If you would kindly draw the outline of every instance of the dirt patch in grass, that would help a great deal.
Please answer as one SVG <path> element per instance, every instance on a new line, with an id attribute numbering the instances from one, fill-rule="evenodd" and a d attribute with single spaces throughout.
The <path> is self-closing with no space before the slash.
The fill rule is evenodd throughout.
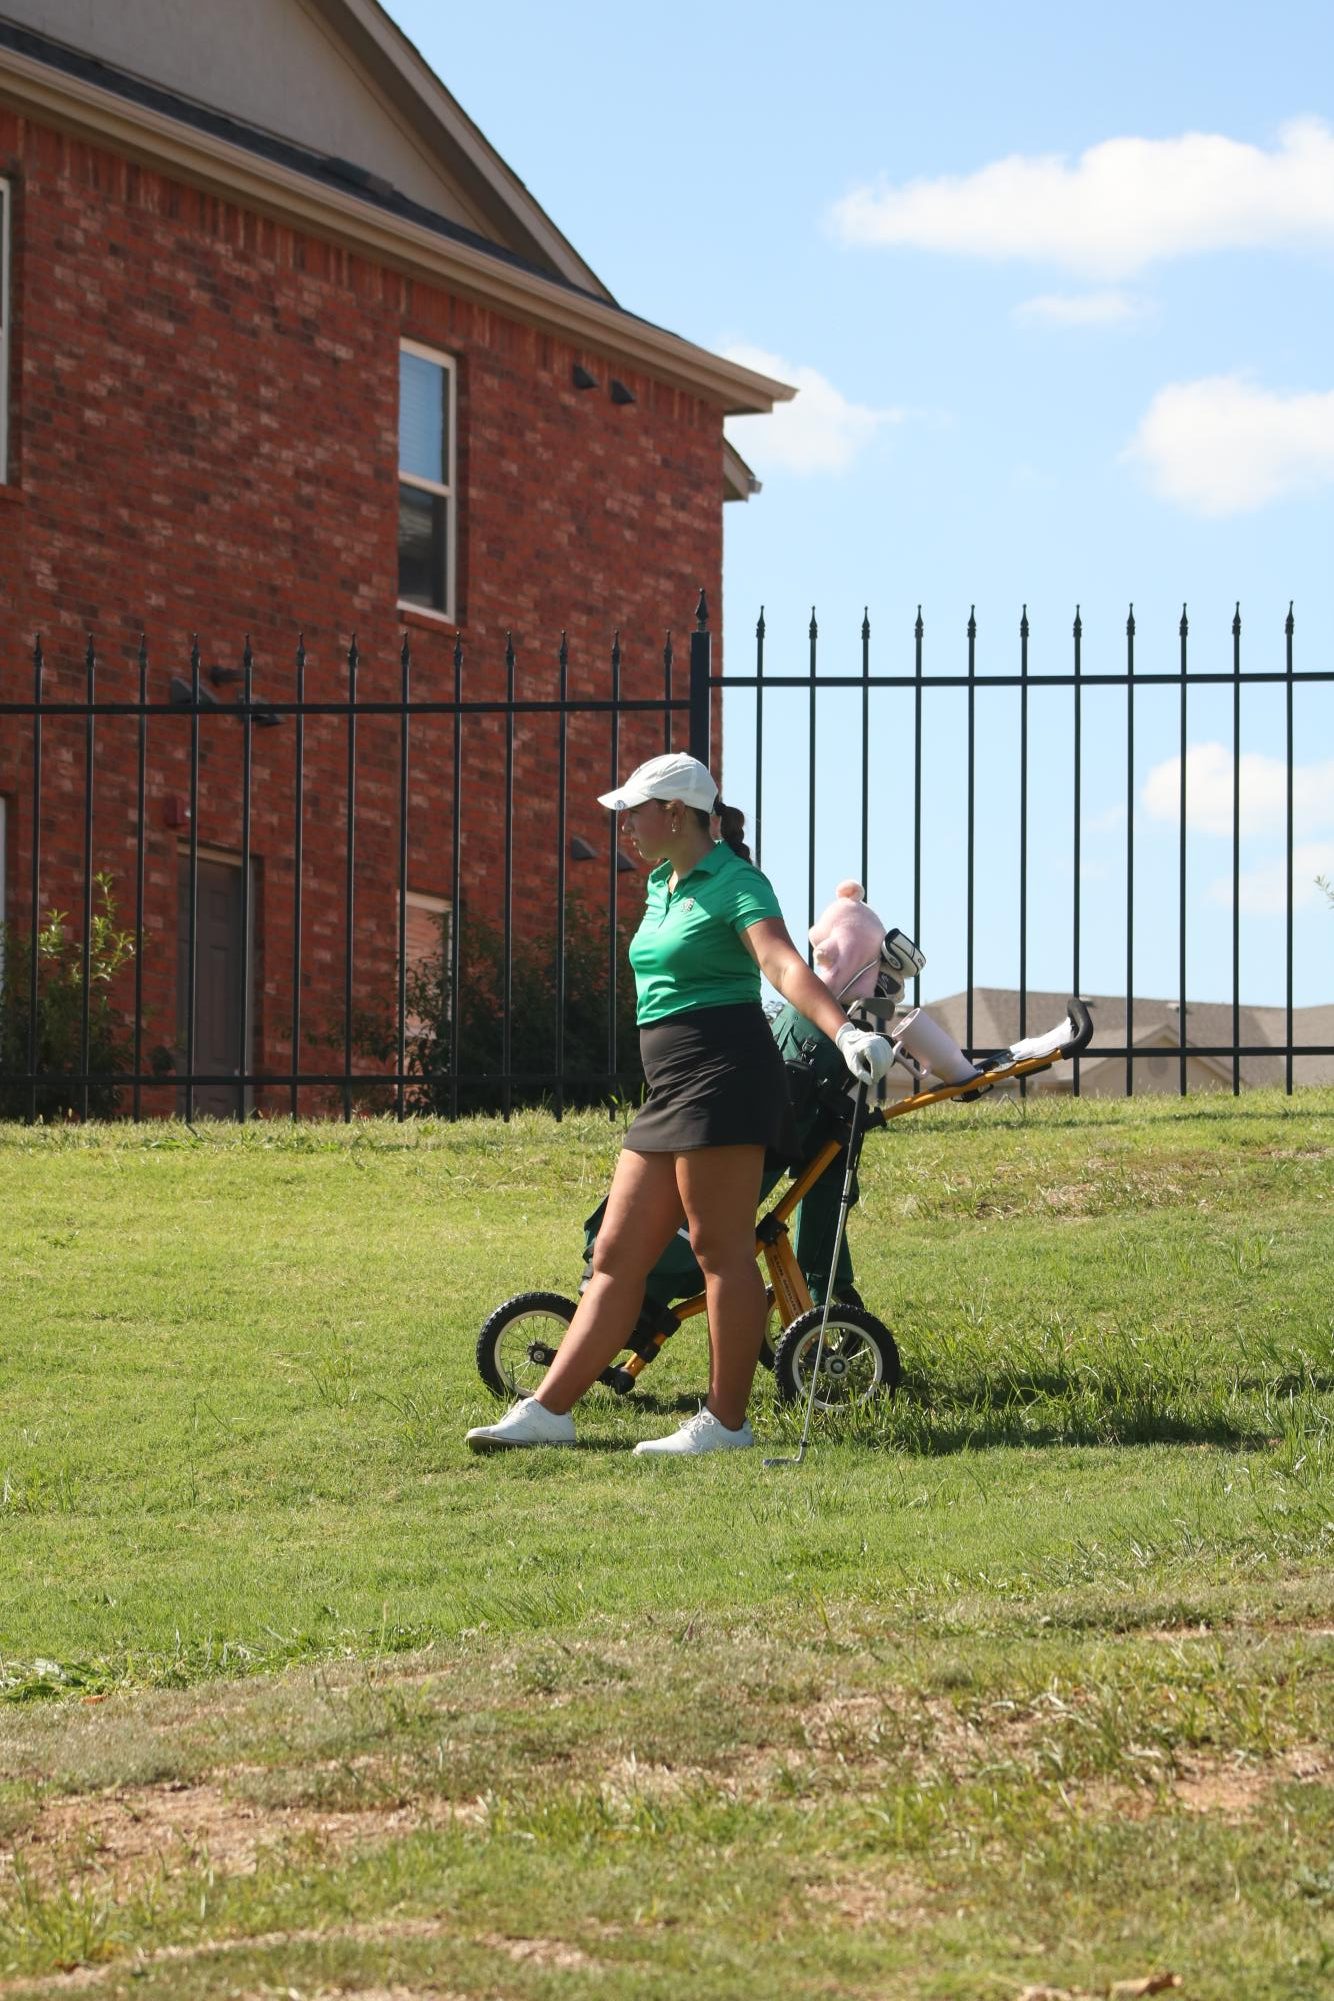
<path id="1" fill-rule="evenodd" d="M 62 1797 L 42 1804 L 24 1833 L 21 1851 L 0 1852 L 0 1869 L 11 1870 L 20 1859 L 25 1873 L 38 1884 L 90 1874 L 111 1878 L 120 1890 L 163 1867 L 205 1860 L 222 1874 L 252 1872 L 261 1852 L 303 1842 L 334 1852 L 440 1823 L 455 1816 L 439 1801 L 356 1811 L 319 1811 L 265 1806 L 233 1797 L 218 1784 L 122 1787 L 108 1793 Z"/>
<path id="2" fill-rule="evenodd" d="M 1145 1822 L 1167 1801 L 1191 1814 L 1206 1816 L 1237 1826 L 1259 1814 L 1274 1789 L 1283 1784 L 1318 1784 L 1334 1778 L 1334 1753 L 1319 1743 L 1308 1743 L 1290 1747 L 1269 1763 L 1197 1756 L 1181 1757 L 1178 1769 L 1161 1788 L 1131 1788 L 1119 1782 L 1095 1781 L 1078 1788 L 1075 1793 L 1082 1811 L 1114 1813 Z"/>
<path id="3" fill-rule="evenodd" d="M 922 1885 L 915 1879 L 898 1873 L 891 1875 L 850 1868 L 836 1876 L 807 1884 L 806 1895 L 812 1905 L 828 1913 L 831 1918 L 859 1929 L 916 1930 L 930 1921 L 931 1913 L 923 1897 Z"/>
<path id="4" fill-rule="evenodd" d="M 448 1940 L 457 1936 L 457 1928 L 442 1919 L 405 1919 L 275 1932 L 204 1941 L 189 1946 L 168 1946 L 135 1955 L 131 1965 L 144 1973 L 170 1965 L 181 1965 L 235 1953 L 272 1951 L 294 1946 L 339 1943 L 372 1946 L 413 1941 Z M 106 1981 L 124 1977 L 127 1961 L 120 1957 L 97 1966 L 85 1966 L 43 1976 L 0 1980 L 0 1995 L 16 1992 L 57 1994 L 93 1990 Z M 469 2001 L 455 1990 L 409 1988 L 355 1989 L 359 2001 L 429 2001 Z M 345 1988 L 320 1990 L 319 2001 L 332 2001 L 350 1991 Z M 264 1998 L 284 1991 L 281 1987 L 260 1989 Z"/>
<path id="5" fill-rule="evenodd" d="M 475 1942 L 489 1949 L 502 1953 L 517 1964 L 530 1964 L 546 1970 L 567 1971 L 585 1971 L 597 1968 L 598 1962 L 580 1949 L 567 1941 L 548 1938 L 515 1938 L 489 1933 L 478 1935 Z"/>
<path id="6" fill-rule="evenodd" d="M 460 1934 L 448 1921 L 432 1919 L 400 1919 L 204 1941 L 191 1946 L 167 1947 L 134 1956 L 133 1967 L 146 1972 L 167 1965 L 182 1964 L 237 1952 L 261 1952 L 307 1944 L 387 1945 L 412 1941 L 448 1940 Z M 600 1962 L 568 1941 L 542 1937 L 511 1937 L 490 1933 L 469 1940 L 505 1957 L 517 1965 L 529 1965 L 549 1972 L 600 1972 Z M 124 1959 L 94 1967 L 88 1966 L 33 1979 L 0 1980 L 0 1995 L 15 1991 L 61 1993 L 93 1989 L 108 1979 L 124 1976 Z M 467 2001 L 458 1991 L 397 1985 L 370 1989 L 356 1987 L 357 2001 Z M 320 1989 L 311 2001 L 334 2001 L 350 1991 L 345 1987 Z M 266 1995 L 279 1991 L 266 1987 L 260 1991 Z"/>

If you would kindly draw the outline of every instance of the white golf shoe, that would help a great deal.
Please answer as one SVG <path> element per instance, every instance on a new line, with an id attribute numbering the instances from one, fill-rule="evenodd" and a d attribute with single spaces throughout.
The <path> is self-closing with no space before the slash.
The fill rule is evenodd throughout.
<path id="1" fill-rule="evenodd" d="M 513 1405 L 496 1423 L 472 1428 L 466 1433 L 466 1441 L 473 1451 L 482 1453 L 512 1448 L 542 1446 L 572 1446 L 575 1442 L 575 1426 L 570 1414 L 557 1414 L 548 1410 L 533 1397 L 527 1397 Z"/>
<path id="2" fill-rule="evenodd" d="M 752 1447 L 755 1442 L 748 1421 L 744 1420 L 742 1426 L 736 1429 L 728 1429 L 706 1408 L 702 1408 L 676 1431 L 661 1438 L 642 1441 L 633 1448 L 633 1456 L 690 1455 L 716 1451 Z"/>

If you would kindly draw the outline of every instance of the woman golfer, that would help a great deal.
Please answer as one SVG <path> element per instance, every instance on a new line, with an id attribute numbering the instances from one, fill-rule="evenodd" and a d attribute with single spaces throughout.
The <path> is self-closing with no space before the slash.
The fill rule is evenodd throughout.
<path id="1" fill-rule="evenodd" d="M 474 1451 L 574 1443 L 572 1407 L 626 1343 L 640 1311 L 647 1275 L 683 1221 L 705 1280 L 710 1346 L 709 1390 L 705 1406 L 671 1435 L 635 1445 L 636 1454 L 694 1454 L 753 1445 L 746 1409 L 762 1341 L 767 1298 L 754 1251 L 754 1228 L 766 1148 L 786 1147 L 789 1113 L 784 1068 L 760 1002 L 760 975 L 839 1046 L 854 1077 L 870 1083 L 884 1074 L 892 1057 L 887 1040 L 855 1028 L 789 938 L 773 890 L 742 842 L 742 815 L 722 806 L 708 768 L 687 754 L 669 753 L 642 764 L 619 790 L 601 796 L 650 867 L 643 918 L 629 948 L 648 1097 L 627 1131 L 594 1247 L 592 1276 L 537 1395 L 516 1403 L 499 1421 L 467 1432 Z M 724 838 L 714 840 L 710 820 L 718 814 Z"/>

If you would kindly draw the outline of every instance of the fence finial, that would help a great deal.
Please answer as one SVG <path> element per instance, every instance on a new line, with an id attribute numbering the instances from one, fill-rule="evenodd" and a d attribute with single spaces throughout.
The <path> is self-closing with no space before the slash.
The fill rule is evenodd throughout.
<path id="1" fill-rule="evenodd" d="M 861 630 L 861 636 L 864 643 L 870 639 L 869 606 L 864 606 L 864 612 Z"/>
<path id="2" fill-rule="evenodd" d="M 1126 625 L 1126 634 L 1127 638 L 1134 639 L 1136 628 L 1133 601 L 1129 605 L 1128 615 Z"/>
<path id="3" fill-rule="evenodd" d="M 1077 602 L 1072 631 L 1074 638 L 1079 639 L 1082 637 L 1082 617 L 1080 604 Z"/>
<path id="4" fill-rule="evenodd" d="M 760 608 L 756 626 L 756 638 L 762 640 L 766 634 L 765 608 L 762 603 Z"/>
<path id="5" fill-rule="evenodd" d="M 1241 633 L 1241 621 L 1239 600 L 1237 600 L 1231 629 L 1234 639 L 1239 638 Z"/>
<path id="6" fill-rule="evenodd" d="M 920 641 L 924 635 L 924 625 L 921 603 L 918 603 L 914 631 L 915 639 Z"/>
<path id="7" fill-rule="evenodd" d="M 696 609 L 696 628 L 701 631 L 707 629 L 709 621 L 709 615 L 707 599 L 705 589 L 701 586 Z"/>
<path id="8" fill-rule="evenodd" d="M 1292 638 L 1294 629 L 1293 601 L 1290 601 L 1284 628 L 1286 637 Z"/>
<path id="9" fill-rule="evenodd" d="M 1022 606 L 1020 626 L 1020 633 L 1021 639 L 1028 640 L 1030 630 L 1029 625 L 1026 602 Z"/>
<path id="10" fill-rule="evenodd" d="M 977 631 L 977 624 L 975 616 L 975 604 L 970 606 L 970 615 L 967 628 L 967 636 L 970 641 L 975 639 Z"/>
<path id="11" fill-rule="evenodd" d="M 1179 636 L 1184 640 L 1188 635 L 1189 629 L 1188 624 L 1187 605 L 1183 601 L 1182 611 L 1179 626 Z"/>

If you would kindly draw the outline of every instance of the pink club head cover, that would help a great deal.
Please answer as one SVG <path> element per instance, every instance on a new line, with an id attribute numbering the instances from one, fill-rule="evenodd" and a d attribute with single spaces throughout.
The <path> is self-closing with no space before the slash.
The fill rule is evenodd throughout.
<path id="1" fill-rule="evenodd" d="M 814 968 L 818 976 L 846 1006 L 856 999 L 868 998 L 874 993 L 879 972 L 879 951 L 887 928 L 865 902 L 863 886 L 849 879 L 838 885 L 833 900 L 810 930 L 809 937 L 814 950 Z"/>

